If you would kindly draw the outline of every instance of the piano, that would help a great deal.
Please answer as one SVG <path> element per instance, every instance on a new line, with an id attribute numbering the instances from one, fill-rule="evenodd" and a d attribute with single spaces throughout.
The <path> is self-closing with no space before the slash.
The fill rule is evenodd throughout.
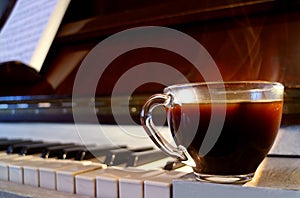
<path id="1" fill-rule="evenodd" d="M 187 1 L 173 0 L 159 1 L 131 0 L 125 1 L 88 0 L 84 1 L 72 1 L 69 6 L 40 72 L 32 74 L 23 71 L 22 66 L 18 64 L 2 69 L 0 83 L 0 178 L 0 196 L 41 197 L 57 196 L 62 197 L 186 197 L 212 197 L 214 189 L 230 196 L 245 190 L 249 195 L 261 197 L 274 196 L 299 197 L 300 151 L 298 143 L 300 139 L 300 111 L 299 107 L 300 95 L 299 63 L 300 5 L 298 1 L 269 0 L 243 0 Z M 150 95 L 161 92 L 166 85 L 179 83 L 204 81 L 205 78 L 186 57 L 173 51 L 146 45 L 135 49 L 130 48 L 134 40 L 143 35 L 134 36 L 116 43 L 110 40 L 127 31 L 145 27 L 164 27 L 188 35 L 203 46 L 213 59 L 224 80 L 258 80 L 279 81 L 285 85 L 285 99 L 282 123 L 277 140 L 268 156 L 259 169 L 257 177 L 248 184 L 241 186 L 203 184 L 193 181 L 190 168 L 163 154 L 149 139 L 140 124 L 139 117 L 143 103 Z M 100 61 L 106 58 L 99 55 L 99 59 L 93 59 L 92 64 L 101 71 L 98 77 L 92 71 L 85 70 L 84 75 L 79 75 L 91 54 L 105 42 L 109 44 L 105 46 L 107 50 L 116 49 L 115 54 L 119 53 L 118 49 L 129 49 L 106 64 Z M 156 114 L 162 130 L 166 130 L 163 110 L 157 110 Z M 157 37 L 156 43 L 167 41 L 171 43 L 178 41 L 171 33 L 170 37 Z M 172 73 L 165 74 L 166 64 Z M 201 188 L 203 194 L 197 194 L 197 188 Z M 97 77 L 96 85 L 92 79 Z M 140 66 L 141 70 L 133 70 Z M 135 75 L 130 77 L 132 71 Z"/>

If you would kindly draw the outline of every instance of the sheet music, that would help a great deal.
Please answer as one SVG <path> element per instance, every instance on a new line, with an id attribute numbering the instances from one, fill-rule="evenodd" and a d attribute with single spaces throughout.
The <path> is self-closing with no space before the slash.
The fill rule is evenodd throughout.
<path id="1" fill-rule="evenodd" d="M 0 33 L 0 62 L 15 61 L 20 61 L 34 68 L 38 71 L 40 70 L 46 56 L 56 33 L 69 2 L 69 0 L 18 0 L 12 12 Z"/>

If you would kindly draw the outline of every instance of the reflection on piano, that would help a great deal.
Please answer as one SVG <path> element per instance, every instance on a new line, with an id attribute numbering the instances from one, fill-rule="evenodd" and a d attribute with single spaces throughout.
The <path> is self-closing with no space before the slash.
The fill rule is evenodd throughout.
<path id="1" fill-rule="evenodd" d="M 161 49 L 143 48 L 130 51 L 115 59 L 106 69 L 100 79 L 94 97 L 87 97 L 86 88 L 89 84 L 89 75 L 80 88 L 80 100 L 72 101 L 72 90 L 77 71 L 86 55 L 101 41 L 114 33 L 133 27 L 149 25 L 166 26 L 184 32 L 199 41 L 209 52 L 219 68 L 224 80 L 266 80 L 282 82 L 286 86 L 285 105 L 280 140 L 288 133 L 291 141 L 297 140 L 299 132 L 297 127 L 288 132 L 285 128 L 299 123 L 299 49 L 299 2 L 295 1 L 268 0 L 250 1 L 231 0 L 201 1 L 192 0 L 188 2 L 166 0 L 162 2 L 158 0 L 149 1 L 131 0 L 127 2 L 103 0 L 88 0 L 84 2 L 72 1 L 69 7 L 40 73 L 37 74 L 38 78 L 27 80 L 16 80 L 23 72 L 17 72 L 16 79 L 0 77 L 0 139 L 0 189 L 0 196 L 9 196 L 13 192 L 24 196 L 43 197 L 55 196 L 140 197 L 179 197 L 181 192 L 190 192 L 187 197 L 205 196 L 206 184 L 202 190 L 203 194 L 195 194 L 194 187 L 200 184 L 194 182 L 188 168 L 161 153 L 148 138 L 139 124 L 140 110 L 145 100 L 150 94 L 162 92 L 164 85 L 151 82 L 138 86 L 134 93 L 126 93 L 126 90 L 119 90 L 116 106 L 119 115 L 129 112 L 136 125 L 132 126 L 125 122 L 116 124 L 111 109 L 111 97 L 114 86 L 122 75 L 136 65 L 147 62 L 161 62 L 172 66 L 185 76 L 190 82 L 203 81 L 203 78 L 190 62 L 174 53 Z M 256 188 L 251 188 L 250 194 L 257 197 L 282 192 L 287 197 L 293 192 L 295 196 L 299 196 L 299 155 L 297 143 L 287 149 L 286 144 L 276 144 L 270 156 L 264 162 L 251 186 L 269 187 L 259 195 L 255 194 Z M 91 123 L 89 106 L 94 106 L 99 123 Z M 82 119 L 75 126 L 72 108 L 78 108 Z M 0 74 L 4 76 L 20 66 L 8 66 Z M 219 185 L 226 190 L 219 192 L 235 194 L 235 191 L 226 191 L 231 187 Z M 273 178 L 279 177 L 287 179 L 282 184 Z M 181 83 L 184 79 L 174 79 L 174 84 Z M 248 190 L 240 185 L 238 189 Z M 157 76 L 163 78 L 158 70 Z M 139 77 L 147 76 L 142 72 Z M 280 169 L 275 167 L 280 164 Z"/>

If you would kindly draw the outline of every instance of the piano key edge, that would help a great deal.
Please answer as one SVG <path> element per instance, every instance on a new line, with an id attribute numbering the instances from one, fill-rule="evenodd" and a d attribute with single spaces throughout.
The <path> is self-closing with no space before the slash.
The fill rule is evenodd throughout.
<path id="1" fill-rule="evenodd" d="M 29 185 L 25 185 L 11 182 L 5 181 L 0 180 L 0 195 L 4 196 L 5 197 L 9 196 L 12 197 L 18 197 L 22 198 L 29 197 L 34 197 L 45 198 L 52 197 L 69 198 L 73 197 L 80 198 L 91 198 L 88 196 L 80 195 L 56 191 L 43 188 L 37 188 Z"/>

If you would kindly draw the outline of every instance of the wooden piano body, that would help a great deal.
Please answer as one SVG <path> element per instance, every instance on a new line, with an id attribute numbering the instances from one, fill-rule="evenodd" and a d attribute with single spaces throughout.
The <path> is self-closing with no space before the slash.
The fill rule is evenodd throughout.
<path id="1" fill-rule="evenodd" d="M 80 143 L 98 143 L 102 141 L 101 137 L 95 138 L 100 123 L 91 123 L 89 116 L 76 126 L 86 131 L 80 138 L 75 128 L 72 112 L 72 97 L 73 87 L 77 72 L 83 60 L 95 46 L 116 33 L 131 28 L 146 26 L 161 26 L 180 31 L 197 40 L 209 53 L 215 62 L 224 80 L 259 80 L 278 81 L 284 83 L 286 90 L 285 106 L 282 123 L 283 128 L 299 124 L 299 83 L 300 66 L 299 64 L 300 4 L 296 1 L 268 0 L 256 0 L 246 1 L 236 0 L 198 1 L 194 0 L 188 1 L 144 1 L 132 0 L 126 1 L 88 0 L 83 2 L 72 1 L 60 28 L 47 56 L 42 69 L 33 79 L 25 79 L 22 72 L 16 72 L 12 78 L 2 78 L 0 88 L 0 136 L 11 138 L 27 138 Z M 117 126 L 112 114 L 110 99 L 116 84 L 123 74 L 137 65 L 144 63 L 158 62 L 169 65 L 180 72 L 191 82 L 204 81 L 203 77 L 194 67 L 191 63 L 181 56 L 170 51 L 146 47 L 129 51 L 113 60 L 107 67 L 99 61 L 95 64 L 106 68 L 98 83 L 95 93 L 87 92 L 89 84 L 89 72 L 86 73 L 86 79 L 78 89 L 78 94 L 86 99 L 80 104 L 82 109 L 90 105 L 90 96 L 93 95 L 99 121 L 112 136 L 120 135 L 114 140 L 121 144 L 125 142 L 131 142 L 134 146 L 153 145 L 149 140 L 131 140 L 132 136 L 123 137 L 122 128 Z M 138 86 L 134 93 L 128 93 L 127 90 L 118 90 L 118 100 L 122 101 L 124 97 L 130 94 L 130 107 L 134 107 L 134 111 L 129 112 L 137 125 L 130 129 L 141 135 L 141 129 L 139 125 L 139 115 L 142 104 L 149 95 L 162 92 L 165 85 L 151 82 L 147 82 Z M 294 169 L 290 171 L 288 163 L 283 162 L 282 169 L 273 169 L 275 164 L 282 162 L 282 158 L 271 162 L 270 169 L 260 169 L 267 170 L 266 174 L 273 170 L 279 171 L 277 176 L 286 173 L 299 175 L 299 157 L 287 160 L 293 160 Z M 270 187 L 276 190 L 284 188 L 289 189 L 289 182 L 297 182 L 292 188 L 296 192 L 295 197 L 299 195 L 300 183 L 296 176 L 291 176 L 292 180 L 287 183 L 272 183 L 268 185 L 269 180 L 264 180 L 260 183 L 248 184 L 255 186 Z M 11 191 L 19 185 L 3 182 L 2 189 Z M 42 189 L 34 190 L 23 185 L 22 192 L 35 191 L 43 193 Z M 172 84 L 182 83 L 185 79 L 175 78 Z M 140 79 L 148 75 L 147 71 L 139 74 Z M 158 78 L 164 78 L 159 71 L 154 71 Z M 181 189 L 184 182 L 175 184 Z M 125 42 L 118 45 L 125 46 L 131 44 Z M 1 75 L 5 76 L 8 70 L 4 70 Z M 281 153 L 277 147 L 274 152 Z M 191 184 L 191 193 L 195 193 L 193 188 Z M 177 42 L 171 36 L 170 41 Z M 131 127 L 126 123 L 122 123 L 126 127 Z M 296 126 L 295 131 L 298 135 L 299 131 Z M 288 190 L 287 196 L 293 196 Z M 86 116 L 83 110 L 82 117 Z M 64 196 L 76 196 L 68 194 Z M 28 132 L 20 131 L 22 129 Z"/>

